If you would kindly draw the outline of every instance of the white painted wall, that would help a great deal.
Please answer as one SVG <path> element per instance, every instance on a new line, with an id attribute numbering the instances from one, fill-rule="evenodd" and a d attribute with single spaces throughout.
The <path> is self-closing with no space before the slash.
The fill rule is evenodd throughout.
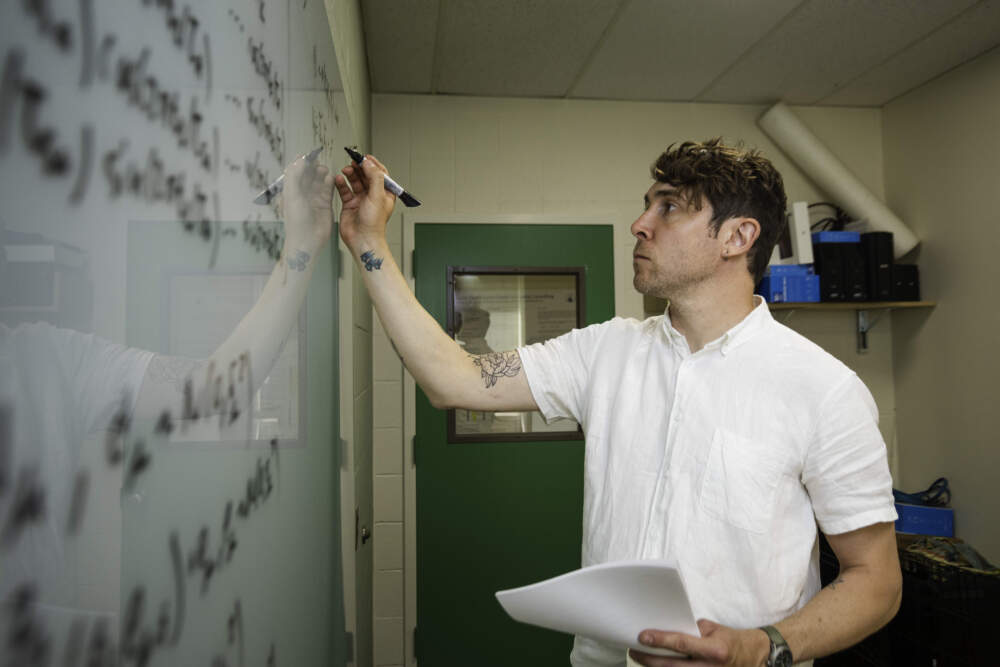
<path id="1" fill-rule="evenodd" d="M 765 107 L 745 105 L 680 104 L 394 95 L 373 95 L 372 103 L 373 150 L 395 178 L 424 202 L 420 217 L 437 214 L 451 218 L 463 214 L 481 218 L 509 215 L 604 216 L 614 228 L 616 314 L 642 318 L 642 299 L 632 288 L 630 224 L 642 209 L 642 196 L 650 183 L 649 166 L 670 142 L 722 135 L 731 142 L 740 139 L 765 151 L 784 176 L 789 200 L 820 201 L 824 196 L 771 143 L 754 123 Z M 375 665 L 413 664 L 412 632 L 416 607 L 412 469 L 403 444 L 402 369 L 377 320 L 373 330 L 375 519 Z M 869 386 L 879 406 L 884 434 L 891 445 L 894 433 L 895 409 L 890 317 L 883 318 L 869 336 L 870 352 L 863 356 L 855 353 L 854 312 L 824 313 L 799 311 L 777 315 L 855 368 Z M 879 109 L 795 107 L 803 122 L 878 195 L 883 196 L 882 115 Z M 397 261 L 404 252 L 400 206 L 389 226 L 390 244 Z"/>
<path id="2" fill-rule="evenodd" d="M 355 550 L 355 531 L 364 526 L 371 529 L 373 522 L 372 482 L 373 478 L 372 417 L 372 313 L 370 300 L 363 287 L 360 274 L 348 251 L 338 239 L 333 239 L 339 250 L 342 274 L 339 285 L 340 313 L 340 411 L 341 437 L 346 444 L 341 453 L 341 528 L 345 617 L 346 628 L 353 636 L 353 660 L 350 664 L 366 667 L 373 664 L 373 541 Z M 371 128 L 370 87 L 360 5 L 359 0 L 324 0 L 336 55 L 338 73 L 351 132 L 351 142 L 366 149 L 370 144 Z M 337 157 L 329 166 L 337 169 L 342 153 L 336 153 Z M 339 200 L 335 197 L 335 210 L 339 220 Z M 328 446 L 339 447 L 340 443 L 331 442 Z"/>
<path id="3" fill-rule="evenodd" d="M 933 312 L 906 313 L 894 322 L 895 378 L 898 402 L 901 484 L 910 491 L 924 488 L 940 475 L 950 479 L 957 533 L 995 562 L 1000 560 L 1000 505 L 995 496 L 1000 457 L 996 428 L 997 377 L 1000 371 L 996 342 L 1000 319 L 995 293 L 1000 274 L 997 257 L 1000 214 L 996 199 L 1000 176 L 997 156 L 1000 152 L 1000 50 L 994 50 L 885 106 L 884 154 L 889 204 L 923 240 L 915 255 L 920 265 L 923 297 L 939 302 Z"/>
<path id="4" fill-rule="evenodd" d="M 359 0 L 324 0 L 326 8 L 338 64 L 338 68 L 351 118 L 354 123 L 356 140 L 361 147 L 369 146 L 371 126 L 371 105 L 370 85 L 362 19 L 362 12 Z"/>

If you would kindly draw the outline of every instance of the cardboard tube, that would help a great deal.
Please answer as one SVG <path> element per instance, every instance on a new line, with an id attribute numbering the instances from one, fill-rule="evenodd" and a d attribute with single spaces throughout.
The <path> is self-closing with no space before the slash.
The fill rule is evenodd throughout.
<path id="1" fill-rule="evenodd" d="M 763 114 L 757 122 L 760 127 L 798 167 L 836 203 L 854 218 L 866 221 L 873 231 L 893 232 L 894 254 L 897 259 L 912 249 L 920 242 L 909 228 L 881 201 L 835 156 L 818 139 L 791 111 L 785 104 L 779 102 Z"/>

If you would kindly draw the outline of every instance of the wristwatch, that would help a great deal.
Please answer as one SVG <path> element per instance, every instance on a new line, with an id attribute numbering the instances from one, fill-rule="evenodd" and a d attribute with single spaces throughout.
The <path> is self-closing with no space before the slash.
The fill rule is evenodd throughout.
<path id="1" fill-rule="evenodd" d="M 766 667 L 790 667 L 793 662 L 792 655 L 787 643 L 778 630 L 773 626 L 765 626 L 760 628 L 768 635 L 770 642 L 770 651 L 766 663 Z"/>

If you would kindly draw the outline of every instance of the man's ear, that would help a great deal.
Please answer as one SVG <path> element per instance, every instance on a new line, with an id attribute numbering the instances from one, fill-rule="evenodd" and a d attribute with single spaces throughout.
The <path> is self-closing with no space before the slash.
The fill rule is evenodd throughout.
<path id="1" fill-rule="evenodd" d="M 722 252 L 724 257 L 733 257 L 747 254 L 760 234 L 760 224 L 755 218 L 744 217 L 742 218 L 732 218 L 725 223 L 725 239 Z"/>

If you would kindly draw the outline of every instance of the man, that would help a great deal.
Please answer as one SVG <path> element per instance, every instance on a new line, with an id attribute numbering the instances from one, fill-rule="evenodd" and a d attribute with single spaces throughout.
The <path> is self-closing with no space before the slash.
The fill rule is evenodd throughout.
<path id="1" fill-rule="evenodd" d="M 384 167 L 372 156 L 335 178 L 343 205 L 341 236 L 354 255 L 384 260 L 362 263 L 365 282 L 385 328 L 406 365 L 436 407 L 487 410 L 541 410 L 545 418 L 570 417 L 583 423 L 586 436 L 583 566 L 630 558 L 666 558 L 677 563 L 699 620 L 701 638 L 656 630 L 642 631 L 639 642 L 691 656 L 681 661 L 634 652 L 631 657 L 650 667 L 678 664 L 784 665 L 832 653 L 862 639 L 889 621 L 898 608 L 901 581 L 892 522 L 895 518 L 885 448 L 877 428 L 877 411 L 868 391 L 851 370 L 807 340 L 775 322 L 753 287 L 762 275 L 784 219 L 786 200 L 780 175 L 759 153 L 725 146 L 716 140 L 671 147 L 657 159 L 641 216 L 634 222 L 634 285 L 638 291 L 670 300 L 666 314 L 641 322 L 619 318 L 518 350 L 494 353 L 510 360 L 504 377 L 484 378 L 481 369 L 500 366 L 464 352 L 417 303 L 392 259 L 383 233 L 395 200 L 383 190 Z M 573 665 L 621 665 L 625 657 L 613 649 L 577 636 L 571 658 Z M 842 564 L 838 580 L 819 592 L 817 521 Z"/>

